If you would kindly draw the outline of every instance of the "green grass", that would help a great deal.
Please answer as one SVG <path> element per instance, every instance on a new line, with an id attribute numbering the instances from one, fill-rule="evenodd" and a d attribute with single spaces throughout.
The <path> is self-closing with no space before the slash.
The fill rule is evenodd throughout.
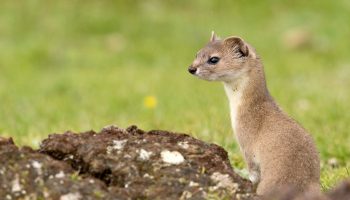
<path id="1" fill-rule="evenodd" d="M 203 140 L 220 144 L 228 150 L 233 164 L 238 168 L 244 167 L 237 145 L 232 135 L 227 101 L 221 84 L 205 82 L 190 76 L 187 72 L 187 67 L 192 61 L 196 52 L 208 41 L 212 29 L 222 36 L 239 35 L 256 47 L 264 61 L 268 84 L 272 94 L 283 109 L 310 131 L 315 139 L 322 158 L 322 185 L 326 190 L 349 175 L 350 161 L 350 95 L 349 91 L 350 81 L 349 34 L 350 3 L 346 0 L 332 1 L 311 0 L 307 1 L 300 0 L 283 3 L 277 0 L 259 1 L 205 1 L 201 0 L 187 1 L 183 0 L 161 1 L 86 1 L 70 0 L 50 1 L 38 0 L 16 1 L 1 1 L 0 12 L 0 132 L 2 136 L 12 136 L 17 143 L 35 146 L 50 133 L 69 130 L 80 131 L 92 129 L 98 130 L 107 124 L 116 124 L 122 127 L 135 124 L 144 129 L 163 129 L 189 133 Z M 307 45 L 289 49 L 283 41 L 294 30 L 301 30 L 308 33 Z M 150 95 L 155 96 L 159 104 L 153 109 L 144 108 L 144 98 Z M 326 163 L 331 158 L 337 158 L 340 167 L 332 168 Z"/>

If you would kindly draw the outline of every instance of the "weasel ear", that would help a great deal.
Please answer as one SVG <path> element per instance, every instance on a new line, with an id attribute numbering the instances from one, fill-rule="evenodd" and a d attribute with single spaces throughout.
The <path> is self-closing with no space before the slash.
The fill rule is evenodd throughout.
<path id="1" fill-rule="evenodd" d="M 216 32 L 212 31 L 211 34 L 210 42 L 213 42 L 220 39 L 215 33 Z"/>
<path id="2" fill-rule="evenodd" d="M 224 40 L 224 45 L 231 50 L 236 54 L 239 54 L 239 57 L 246 57 L 250 55 L 250 51 L 248 45 L 239 37 L 231 36 L 233 37 L 229 37 Z"/>

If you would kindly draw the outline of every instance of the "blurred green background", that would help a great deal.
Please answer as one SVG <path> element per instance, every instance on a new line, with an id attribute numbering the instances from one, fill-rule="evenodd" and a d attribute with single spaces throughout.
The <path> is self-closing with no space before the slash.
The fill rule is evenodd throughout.
<path id="1" fill-rule="evenodd" d="M 237 1 L 181 0 L 164 1 L 160 0 L 144 1 L 59 0 L 2 0 L 0 7 L 0 132 L 2 136 L 12 136 L 17 143 L 35 146 L 50 133 L 69 130 L 80 131 L 92 129 L 99 130 L 105 125 L 116 124 L 122 127 L 135 124 L 144 129 L 162 129 L 190 133 L 197 138 L 222 145 L 229 151 L 232 163 L 238 169 L 242 169 L 244 165 L 230 126 L 228 103 L 221 83 L 206 82 L 193 77 L 187 72 L 187 67 L 192 61 L 196 52 L 208 42 L 212 29 L 223 37 L 237 34 L 253 45 L 264 61 L 268 85 L 272 94 L 283 109 L 310 131 L 315 139 L 322 158 L 322 185 L 326 190 L 343 178 L 349 177 L 350 155 L 350 55 L 350 0 L 329 1 L 313 0 L 279 1 L 275 0 L 259 1 L 241 0 Z"/>

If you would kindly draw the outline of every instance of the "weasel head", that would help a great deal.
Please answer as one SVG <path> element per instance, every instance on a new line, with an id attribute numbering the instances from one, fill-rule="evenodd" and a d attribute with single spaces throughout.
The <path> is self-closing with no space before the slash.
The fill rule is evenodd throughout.
<path id="1" fill-rule="evenodd" d="M 190 67 L 187 69 L 190 73 L 202 79 L 210 81 L 218 81 L 231 82 L 235 81 L 245 75 L 255 66 L 259 59 L 257 58 L 255 50 L 247 43 L 240 38 L 235 36 L 229 37 L 223 40 L 219 39 L 213 32 L 211 38 L 209 42 L 205 47 L 198 51 L 194 60 Z"/>

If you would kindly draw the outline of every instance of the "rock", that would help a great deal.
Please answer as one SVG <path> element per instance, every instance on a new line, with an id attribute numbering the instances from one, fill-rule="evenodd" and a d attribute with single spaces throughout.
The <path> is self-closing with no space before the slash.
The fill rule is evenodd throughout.
<path id="1" fill-rule="evenodd" d="M 251 182 L 242 178 L 234 172 L 229 162 L 227 152 L 222 148 L 216 145 L 203 142 L 187 135 L 157 130 L 147 132 L 139 129 L 134 125 L 125 130 L 114 126 L 110 126 L 103 129 L 98 133 L 91 131 L 80 133 L 67 132 L 63 134 L 52 134 L 42 142 L 39 150 L 34 150 L 28 147 L 19 148 L 13 143 L 12 139 L 0 138 L 0 197 L 6 200 L 11 199 L 26 199 L 71 200 L 108 199 L 205 199 L 211 198 L 222 199 L 250 199 L 254 196 Z"/>
<path id="2" fill-rule="evenodd" d="M 60 160 L 68 164 L 82 175 L 92 176 L 102 181 L 114 195 L 122 199 L 205 199 L 212 194 L 220 198 L 237 199 L 248 199 L 252 196 L 253 188 L 251 183 L 237 175 L 232 169 L 228 159 L 227 152 L 222 148 L 214 144 L 208 144 L 187 135 L 155 130 L 147 132 L 139 129 L 134 125 L 125 130 L 111 125 L 98 133 L 91 131 L 79 134 L 70 132 L 62 134 L 53 134 L 43 141 L 40 147 L 40 152 L 49 155 L 56 160 Z"/>
<path id="3" fill-rule="evenodd" d="M 337 187 L 325 194 L 311 192 L 301 193 L 292 187 L 283 187 L 275 190 L 263 197 L 256 196 L 253 192 L 253 187 L 250 181 L 242 178 L 234 172 L 229 162 L 227 152 L 222 148 L 214 144 L 206 143 L 184 134 L 156 130 L 147 132 L 132 126 L 125 130 L 114 126 L 110 126 L 103 129 L 98 133 L 91 131 L 80 133 L 67 132 L 63 134 L 52 134 L 42 142 L 39 150 L 34 150 L 29 147 L 18 148 L 11 138 L 0 138 L 0 198 L 6 200 L 22 199 L 29 200 L 90 200 L 101 199 L 112 200 L 155 199 L 248 199 L 301 200 L 305 199 L 326 200 L 341 200 L 350 199 L 350 180 L 345 181 Z"/>
<path id="4" fill-rule="evenodd" d="M 40 199 L 55 200 L 59 200 L 69 199 L 68 197 L 77 197 L 72 199 L 82 199 L 86 200 L 99 199 L 112 199 L 112 196 L 103 182 L 95 178 L 87 176 L 77 176 L 77 172 L 73 170 L 71 166 L 64 162 L 56 160 L 47 155 L 39 153 L 28 147 L 19 148 L 15 146 L 11 138 L 10 139 L 0 138 L 0 197 L 5 200 L 22 199 L 35 200 Z"/>

